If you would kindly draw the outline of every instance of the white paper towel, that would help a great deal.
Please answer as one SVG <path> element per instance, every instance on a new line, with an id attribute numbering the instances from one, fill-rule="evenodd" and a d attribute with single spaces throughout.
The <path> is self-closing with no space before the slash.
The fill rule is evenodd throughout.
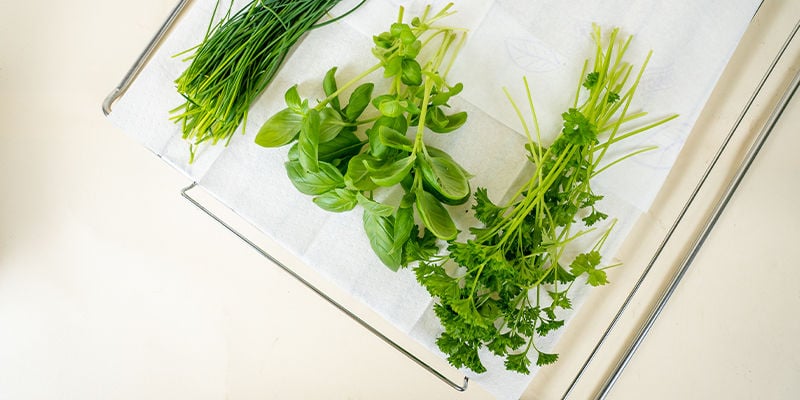
<path id="1" fill-rule="evenodd" d="M 624 33 L 635 35 L 628 59 L 638 65 L 649 49 L 655 52 L 634 102 L 636 108 L 653 112 L 652 120 L 673 113 L 681 114 L 680 119 L 624 146 L 618 152 L 656 144 L 660 150 L 636 157 L 607 171 L 597 181 L 596 192 L 606 194 L 602 210 L 620 219 L 604 251 L 613 255 L 642 211 L 646 211 L 663 182 L 695 120 L 757 6 L 758 0 L 656 1 L 463 0 L 454 4 L 458 13 L 447 20 L 450 25 L 470 28 L 468 39 L 450 75 L 452 82 L 463 81 L 466 90 L 451 103 L 455 109 L 468 111 L 469 120 L 464 129 L 449 135 L 428 135 L 433 145 L 446 149 L 474 175 L 473 187 L 487 187 L 493 198 L 503 197 L 527 166 L 519 124 L 501 89 L 506 86 L 516 98 L 523 101 L 522 76 L 527 76 L 533 89 L 539 118 L 545 132 L 557 132 L 561 113 L 571 104 L 583 62 L 593 49 L 589 34 L 592 21 L 605 27 L 620 26 Z M 360 211 L 334 215 L 317 208 L 308 197 L 296 191 L 285 175 L 286 149 L 263 149 L 252 142 L 259 127 L 269 116 L 283 107 L 283 91 L 297 83 L 303 97 L 321 98 L 320 79 L 331 66 L 339 66 L 337 76 L 350 77 L 376 63 L 370 52 L 372 35 L 387 29 L 396 18 L 398 6 L 405 5 L 407 17 L 417 14 L 427 2 L 420 1 L 368 0 L 361 9 L 339 22 L 311 32 L 299 43 L 274 81 L 252 108 L 245 134 L 236 134 L 229 147 L 204 147 L 193 165 L 188 165 L 188 145 L 181 140 L 179 127 L 168 120 L 168 111 L 182 102 L 172 83 L 187 65 L 173 55 L 198 43 L 205 31 L 215 0 L 194 1 L 140 75 L 113 108 L 110 119 L 282 245 L 332 281 L 362 301 L 400 329 L 438 353 L 434 341 L 442 328 L 431 311 L 432 300 L 407 269 L 394 273 L 383 267 L 371 250 L 362 228 Z M 478 375 L 466 371 L 472 380 L 500 399 L 515 399 L 523 392 L 533 377 L 504 371 L 501 360 L 486 353 L 482 357 L 490 372 Z M 561 331 L 548 335 L 538 347 L 546 351 L 553 347 Z M 331 14 L 340 15 L 358 1 L 344 0 Z M 472 222 L 466 213 L 454 212 L 462 229 Z M 584 295 L 577 289 L 573 303 L 578 308 Z M 435 9 L 447 2 L 432 0 Z M 236 8 L 246 1 L 236 0 Z"/>

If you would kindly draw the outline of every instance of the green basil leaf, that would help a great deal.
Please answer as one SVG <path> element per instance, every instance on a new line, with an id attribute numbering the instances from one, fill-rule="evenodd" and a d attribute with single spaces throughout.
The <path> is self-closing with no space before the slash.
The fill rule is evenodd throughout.
<path id="1" fill-rule="evenodd" d="M 405 84 L 409 86 L 417 86 L 421 85 L 422 81 L 422 74 L 420 65 L 415 59 L 411 58 L 404 58 L 402 61 L 402 66 L 401 81 Z"/>
<path id="2" fill-rule="evenodd" d="M 428 152 L 429 156 L 423 158 L 419 164 L 419 170 L 421 171 L 425 188 L 440 200 L 451 205 L 455 205 L 462 204 L 468 200 L 471 193 L 471 189 L 469 183 L 469 176 L 464 169 L 453 160 L 450 156 L 443 152 L 435 150 L 431 151 L 429 147 Z"/>
<path id="3" fill-rule="evenodd" d="M 320 195 L 331 190 L 344 186 L 344 179 L 340 171 L 331 164 L 323 162 L 319 162 L 319 168 L 317 172 L 311 172 L 306 170 L 299 161 L 288 161 L 285 165 L 288 177 L 297 190 L 308 195 Z"/>
<path id="4" fill-rule="evenodd" d="M 298 138 L 299 150 L 299 159 L 300 163 L 307 171 L 316 172 L 319 170 L 319 161 L 318 156 L 320 120 L 319 114 L 315 109 L 310 109 L 303 120 L 300 134 Z"/>
<path id="5" fill-rule="evenodd" d="M 298 161 L 299 159 L 299 154 L 298 143 L 294 143 L 290 148 L 287 154 L 288 160 L 291 161 Z"/>
<path id="6" fill-rule="evenodd" d="M 337 212 L 345 212 L 353 209 L 357 203 L 356 196 L 356 192 L 350 190 L 339 188 L 334 189 L 313 198 L 313 202 L 326 211 Z"/>
<path id="7" fill-rule="evenodd" d="M 319 131 L 319 142 L 322 143 L 332 140 L 341 132 L 344 127 L 344 123 L 338 111 L 337 111 L 332 108 L 326 107 L 321 111 L 319 113 L 320 120 Z"/>
<path id="8" fill-rule="evenodd" d="M 386 217 L 390 216 L 395 212 L 394 207 L 381 203 L 375 201 L 367 198 L 359 192 L 356 195 L 357 202 L 368 212 L 375 215 L 380 216 Z"/>
<path id="9" fill-rule="evenodd" d="M 285 102 L 289 109 L 299 112 L 302 110 L 301 104 L 302 102 L 298 92 L 297 85 L 294 85 L 286 91 L 284 96 Z"/>
<path id="10" fill-rule="evenodd" d="M 376 36 L 373 36 L 373 42 L 380 48 L 387 49 L 393 46 L 393 38 L 389 32 L 384 32 Z"/>
<path id="11" fill-rule="evenodd" d="M 402 70 L 402 58 L 398 56 L 393 56 L 389 58 L 384 62 L 384 72 L 383 76 L 386 78 L 390 78 L 401 74 Z"/>
<path id="12" fill-rule="evenodd" d="M 389 147 L 405 151 L 411 152 L 413 148 L 413 144 L 411 140 L 403 134 L 387 126 L 380 126 L 378 130 L 378 138 L 383 144 Z"/>
<path id="13" fill-rule="evenodd" d="M 394 217 L 390 215 L 388 216 L 377 214 L 365 208 L 363 215 L 363 225 L 371 247 L 375 253 L 386 266 L 393 271 L 397 271 L 402 263 L 402 251 L 391 252 L 395 242 L 393 237 L 394 229 Z"/>
<path id="14" fill-rule="evenodd" d="M 303 122 L 303 116 L 293 110 L 287 108 L 278 112 L 268 119 L 260 129 L 255 139 L 255 143 L 261 146 L 270 148 L 283 146 L 289 143 L 296 137 L 302 126 Z"/>
<path id="15" fill-rule="evenodd" d="M 360 154 L 353 157 L 349 160 L 347 170 L 344 176 L 346 187 L 361 191 L 370 191 L 378 187 L 369 177 L 370 173 L 366 166 L 365 160 L 372 157 L 367 154 Z"/>
<path id="16" fill-rule="evenodd" d="M 407 30 L 411 30 L 410 29 L 406 24 L 398 22 L 394 22 L 390 27 L 390 29 L 389 33 L 395 38 L 399 38 L 403 31 Z"/>
<path id="17" fill-rule="evenodd" d="M 455 239 L 458 233 L 457 229 L 449 213 L 436 197 L 424 190 L 420 190 L 416 192 L 416 207 L 422 221 L 427 229 L 428 229 L 437 237 L 443 240 L 447 241 Z"/>
<path id="18" fill-rule="evenodd" d="M 364 144 L 354 133 L 351 129 L 344 130 L 332 140 L 320 144 L 318 150 L 319 160 L 331 163 L 337 160 L 347 160 L 359 153 Z"/>
<path id="19" fill-rule="evenodd" d="M 449 121 L 448 121 L 447 117 L 441 109 L 440 107 L 430 107 L 426 116 L 426 126 L 431 129 L 441 129 L 447 126 Z"/>
<path id="20" fill-rule="evenodd" d="M 393 253 L 402 253 L 402 250 L 409 239 L 415 224 L 413 214 L 413 209 L 409 207 L 404 208 L 398 208 L 398 209 L 395 215 L 393 237 L 394 242 L 390 252 Z"/>
<path id="21" fill-rule="evenodd" d="M 459 112 L 451 115 L 447 116 L 442 113 L 444 120 L 439 121 L 434 124 L 429 124 L 430 120 L 426 117 L 426 126 L 431 129 L 431 131 L 438 133 L 448 133 L 453 131 L 459 128 L 466 122 L 467 118 L 467 112 Z"/>
<path id="22" fill-rule="evenodd" d="M 422 47 L 422 44 L 420 40 L 416 40 L 409 44 L 405 45 L 400 53 L 402 56 L 410 58 L 416 58 L 418 55 Z"/>
<path id="23" fill-rule="evenodd" d="M 404 116 L 392 117 L 380 116 L 375 122 L 371 128 L 366 131 L 367 136 L 369 140 L 370 152 L 377 157 L 383 157 L 388 149 L 386 145 L 381 142 L 378 134 L 382 126 L 388 127 L 398 132 L 403 133 L 407 131 L 408 127 L 407 121 Z"/>
<path id="24" fill-rule="evenodd" d="M 402 115 L 405 108 L 395 96 L 389 95 L 382 95 L 377 97 L 372 100 L 373 105 L 380 111 L 383 116 L 390 117 L 398 117 Z"/>
<path id="25" fill-rule="evenodd" d="M 334 67 L 327 71 L 323 81 L 323 88 L 326 96 L 330 96 L 338 90 L 337 84 L 335 78 L 335 74 L 337 70 L 337 67 Z M 330 103 L 333 109 L 340 111 L 341 109 L 339 100 L 338 96 L 331 99 L 329 103 Z"/>
<path id="26" fill-rule="evenodd" d="M 370 103 L 372 94 L 374 87 L 374 83 L 364 83 L 355 89 L 350 96 L 347 106 L 345 106 L 344 113 L 348 121 L 355 121 L 363 112 Z"/>
<path id="27" fill-rule="evenodd" d="M 416 159 L 416 154 L 412 154 L 407 157 L 400 159 L 374 170 L 370 175 L 372 181 L 381 186 L 392 186 L 398 183 L 408 175 Z"/>

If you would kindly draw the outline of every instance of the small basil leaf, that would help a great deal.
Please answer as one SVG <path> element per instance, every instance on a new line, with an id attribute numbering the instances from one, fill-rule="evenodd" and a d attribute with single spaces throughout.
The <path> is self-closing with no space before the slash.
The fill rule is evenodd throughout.
<path id="1" fill-rule="evenodd" d="M 302 101 L 300 97 L 298 92 L 297 85 L 294 85 L 286 91 L 284 96 L 285 102 L 289 109 L 299 112 L 303 109 L 301 105 Z"/>
<path id="2" fill-rule="evenodd" d="M 291 161 L 298 161 L 299 159 L 299 154 L 298 143 L 294 143 L 290 148 L 287 154 L 288 160 Z"/>
<path id="3" fill-rule="evenodd" d="M 334 189 L 313 198 L 313 202 L 323 209 L 332 212 L 345 212 L 353 209 L 357 203 L 355 191 L 339 188 Z"/>
<path id="4" fill-rule="evenodd" d="M 310 109 L 303 120 L 302 127 L 298 138 L 299 150 L 299 160 L 301 164 L 307 171 L 316 172 L 319 170 L 319 161 L 318 156 L 320 120 L 319 114 L 315 109 Z"/>
<path id="5" fill-rule="evenodd" d="M 455 239 L 458 233 L 455 224 L 450 215 L 443 205 L 431 194 L 423 190 L 416 191 L 416 207 L 422 221 L 427 228 L 437 237 L 443 240 L 447 241 Z"/>
<path id="6" fill-rule="evenodd" d="M 420 65 L 415 59 L 411 58 L 404 58 L 402 61 L 402 66 L 401 81 L 405 84 L 409 86 L 417 86 L 421 85 L 422 81 L 422 74 Z"/>
<path id="7" fill-rule="evenodd" d="M 392 215 L 395 212 L 394 207 L 384 204 L 375 201 L 367 198 L 361 193 L 357 193 L 356 196 L 358 204 L 362 206 L 365 210 L 375 215 L 387 217 Z"/>
<path id="8" fill-rule="evenodd" d="M 387 126 L 380 126 L 378 130 L 378 138 L 383 144 L 389 147 L 405 151 L 412 152 L 413 144 L 411 140 L 403 134 Z"/>
<path id="9" fill-rule="evenodd" d="M 403 114 L 404 108 L 399 101 L 395 100 L 389 100 L 391 101 L 386 101 L 381 104 L 379 109 L 382 115 L 390 117 L 397 117 Z"/>
<path id="10" fill-rule="evenodd" d="M 395 161 L 375 170 L 370 174 L 370 178 L 378 185 L 387 187 L 395 185 L 405 178 L 409 173 L 416 159 L 416 154 L 412 154 L 407 157 Z"/>
<path id="11" fill-rule="evenodd" d="M 443 152 L 438 153 L 428 149 L 429 157 L 423 157 L 418 164 L 418 169 L 422 174 L 424 187 L 438 199 L 443 202 L 450 205 L 457 205 L 465 203 L 469 198 L 471 191 L 469 180 L 469 176 L 464 169 L 453 160 L 450 156 Z"/>
<path id="12" fill-rule="evenodd" d="M 463 89 L 463 84 L 459 82 L 460 83 L 457 83 L 453 86 L 449 87 L 448 93 L 452 96 L 458 95 Z"/>
<path id="13" fill-rule="evenodd" d="M 344 130 L 332 140 L 324 143 L 320 143 L 318 151 L 319 159 L 320 161 L 331 162 L 348 159 L 358 154 L 363 146 L 364 143 L 350 130 Z"/>
<path id="14" fill-rule="evenodd" d="M 459 112 L 445 117 L 445 123 L 441 125 L 440 124 L 432 125 L 426 123 L 426 126 L 430 128 L 432 132 L 441 133 L 448 133 L 453 131 L 459 128 L 466 122 L 467 118 L 467 112 Z M 426 117 L 426 121 L 428 120 Z"/>
<path id="15" fill-rule="evenodd" d="M 400 54 L 405 57 L 412 58 L 416 58 L 420 51 L 422 47 L 421 41 L 417 40 L 412 43 L 405 45 L 402 50 Z"/>
<path id="16" fill-rule="evenodd" d="M 393 129 L 398 132 L 402 133 L 406 132 L 408 127 L 406 119 L 403 116 L 393 117 L 380 116 L 375 122 L 371 128 L 366 131 L 367 136 L 369 141 L 370 151 L 375 157 L 383 157 L 388 149 L 386 145 L 381 142 L 378 134 L 382 125 Z"/>
<path id="17" fill-rule="evenodd" d="M 344 110 L 344 114 L 348 121 L 355 121 L 363 112 L 370 103 L 372 94 L 374 87 L 374 83 L 366 83 L 357 87 L 350 96 L 349 101 Z"/>
<path id="18" fill-rule="evenodd" d="M 402 70 L 402 63 L 403 59 L 397 56 L 393 56 L 388 59 L 384 64 L 384 78 L 390 78 L 401 74 Z"/>
<path id="19" fill-rule="evenodd" d="M 436 128 L 440 129 L 446 127 L 448 123 L 447 117 L 441 109 L 440 107 L 431 107 L 426 117 L 426 126 L 432 129 Z"/>
<path id="20" fill-rule="evenodd" d="M 337 67 L 334 67 L 327 71 L 323 81 L 323 88 L 326 96 L 330 96 L 338 90 L 337 84 L 335 78 L 335 74 L 337 70 Z M 338 96 L 331 99 L 330 103 L 333 109 L 340 111 L 341 109 L 339 100 Z"/>
<path id="21" fill-rule="evenodd" d="M 363 225 L 371 247 L 375 253 L 386 266 L 393 271 L 397 271 L 402 263 L 402 251 L 392 252 L 394 241 L 393 235 L 394 231 L 394 217 L 390 215 L 386 216 L 372 212 L 366 208 L 363 214 Z"/>
<path id="22" fill-rule="evenodd" d="M 339 113 L 332 108 L 325 107 L 322 111 L 319 112 L 320 121 L 319 130 L 319 142 L 322 143 L 327 142 L 333 139 L 341 132 L 344 127 L 344 123 Z"/>
<path id="23" fill-rule="evenodd" d="M 376 36 L 373 36 L 373 41 L 378 47 L 386 49 L 392 47 L 393 43 L 393 38 L 389 32 L 384 32 Z"/>
<path id="24" fill-rule="evenodd" d="M 397 117 L 401 116 L 403 112 L 405 107 L 398 101 L 396 97 L 389 95 L 383 95 L 375 98 L 372 102 L 375 107 L 380 111 L 382 115 L 389 117 Z"/>
<path id="25" fill-rule="evenodd" d="M 393 237 L 394 242 L 390 252 L 393 253 L 402 253 L 402 250 L 409 239 L 414 226 L 415 226 L 413 214 L 413 209 L 409 207 L 404 208 L 398 208 L 398 209 L 395 215 Z"/>
<path id="26" fill-rule="evenodd" d="M 290 180 L 295 187 L 302 193 L 309 195 L 320 195 L 336 188 L 344 186 L 344 178 L 337 168 L 328 163 L 322 162 L 319 163 L 319 170 L 315 172 L 306 171 L 299 161 L 290 161 L 284 164 Z"/>
<path id="27" fill-rule="evenodd" d="M 280 147 L 289 143 L 296 137 L 302 126 L 303 122 L 303 116 L 292 110 L 287 108 L 278 112 L 268 119 L 260 129 L 255 139 L 255 143 L 264 147 Z"/>
<path id="28" fill-rule="evenodd" d="M 372 156 L 365 154 L 361 154 L 353 157 L 349 160 L 347 171 L 344 176 L 346 187 L 361 191 L 369 191 L 374 190 L 377 186 L 369 177 L 370 173 L 366 166 L 365 159 Z"/>

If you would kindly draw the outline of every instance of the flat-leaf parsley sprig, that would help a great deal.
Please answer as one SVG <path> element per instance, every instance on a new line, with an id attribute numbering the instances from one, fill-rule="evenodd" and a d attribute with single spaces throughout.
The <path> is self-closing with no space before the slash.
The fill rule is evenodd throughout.
<path id="1" fill-rule="evenodd" d="M 620 39 L 619 29 L 613 29 L 606 39 L 595 24 L 593 33 L 596 51 L 590 72 L 588 59 L 584 65 L 573 106 L 562 114 L 563 125 L 558 135 L 548 148 L 543 145 L 530 89 L 526 79 L 524 84 L 532 119 L 532 127 L 506 90 L 507 95 L 521 122 L 528 139 L 526 149 L 535 169 L 529 180 L 504 204 L 493 204 L 485 188 L 476 189 L 473 209 L 482 226 L 471 228 L 472 237 L 464 242 L 450 241 L 447 256 L 421 263 L 415 270 L 418 281 L 437 299 L 434 310 L 445 330 L 436 341 L 452 365 L 482 372 L 486 370 L 479 357 L 479 350 L 484 347 L 496 355 L 505 358 L 505 368 L 522 373 L 529 373 L 532 357 L 539 366 L 554 363 L 559 356 L 537 348 L 537 339 L 564 326 L 563 311 L 572 308 L 570 289 L 582 275 L 590 286 L 608 284 L 605 270 L 616 265 L 603 266 L 600 252 L 614 225 L 610 224 L 593 247 L 582 252 L 571 260 L 565 255 L 569 245 L 577 238 L 593 230 L 591 226 L 609 217 L 595 207 L 603 196 L 593 192 L 591 179 L 614 164 L 650 148 L 636 151 L 601 165 L 611 145 L 666 123 L 677 116 L 669 116 L 648 124 L 628 128 L 631 122 L 646 116 L 644 112 L 631 113 L 629 109 L 651 53 L 631 81 L 633 66 L 622 60 L 632 38 Z"/>

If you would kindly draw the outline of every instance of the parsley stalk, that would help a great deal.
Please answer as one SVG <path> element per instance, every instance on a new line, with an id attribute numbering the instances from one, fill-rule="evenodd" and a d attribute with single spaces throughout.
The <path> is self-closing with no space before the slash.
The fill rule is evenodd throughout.
<path id="1" fill-rule="evenodd" d="M 666 117 L 652 123 L 630 129 L 627 125 L 645 116 L 644 112 L 628 113 L 650 54 L 629 84 L 633 67 L 623 60 L 632 38 L 620 40 L 618 29 L 613 29 L 606 39 L 602 37 L 599 26 L 595 26 L 592 35 L 596 48 L 591 68 L 588 61 L 584 63 L 573 106 L 562 114 L 563 126 L 554 141 L 548 147 L 543 144 L 530 87 L 525 78 L 524 85 L 533 125 L 527 123 L 522 112 L 506 90 L 506 94 L 520 120 L 527 139 L 526 149 L 535 169 L 528 181 L 519 188 L 505 205 L 494 204 L 483 187 L 476 190 L 473 209 L 482 226 L 471 228 L 472 238 L 465 241 L 450 241 L 447 256 L 421 263 L 416 269 L 417 280 L 437 299 L 434 310 L 445 329 L 436 342 L 451 364 L 478 372 L 486 371 L 478 351 L 484 348 L 505 359 L 506 369 L 529 374 L 533 355 L 538 366 L 554 363 L 559 355 L 545 352 L 536 345 L 536 340 L 564 326 L 563 311 L 572 308 L 570 291 L 581 276 L 592 287 L 608 283 L 605 270 L 616 265 L 602 267 L 600 253 L 614 225 L 610 224 L 593 246 L 569 260 L 566 255 L 578 238 L 594 230 L 592 226 L 607 218 L 595 205 L 604 197 L 593 192 L 591 179 L 608 168 L 651 148 L 637 150 L 605 164 L 604 159 L 612 145 L 666 123 L 676 116 Z"/>

